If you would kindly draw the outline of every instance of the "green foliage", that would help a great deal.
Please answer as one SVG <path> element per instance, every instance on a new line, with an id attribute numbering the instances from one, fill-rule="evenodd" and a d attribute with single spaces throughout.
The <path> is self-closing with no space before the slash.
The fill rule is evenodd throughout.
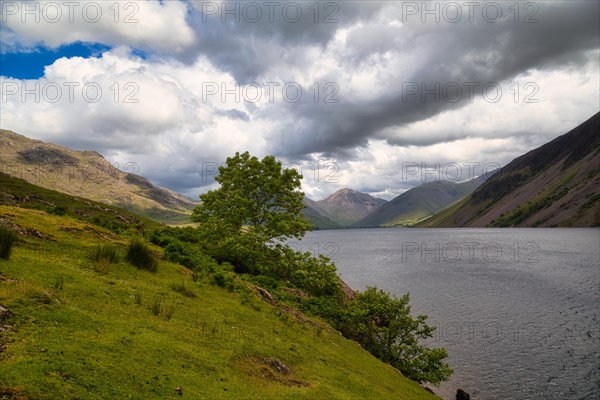
<path id="1" fill-rule="evenodd" d="M 194 298 L 198 296 L 197 295 L 187 284 L 185 279 L 184 278 L 180 284 L 178 284 L 172 285 L 171 288 L 177 292 L 185 296 L 190 298 Z"/>
<path id="2" fill-rule="evenodd" d="M 448 379 L 452 372 L 449 366 L 441 361 L 447 357 L 447 351 L 441 348 L 430 349 L 419 344 L 419 340 L 431 337 L 435 328 L 425 324 L 427 317 L 420 315 L 414 318 L 410 315 L 409 295 L 407 294 L 399 298 L 392 297 L 387 293 L 370 286 L 365 292 L 361 293 L 350 303 L 344 316 L 343 333 L 348 337 L 355 339 L 366 349 L 381 360 L 389 363 L 400 370 L 404 375 L 418 382 L 428 382 L 437 384 Z"/>
<path id="3" fill-rule="evenodd" d="M 62 275 L 57 275 L 55 278 L 54 288 L 57 290 L 63 290 L 64 284 L 64 276 Z"/>
<path id="4" fill-rule="evenodd" d="M 139 269 L 147 270 L 152 272 L 156 272 L 158 268 L 158 263 L 156 259 L 149 248 L 146 243 L 141 240 L 136 238 L 131 241 L 128 247 L 126 258 L 128 262 Z"/>
<path id="5" fill-rule="evenodd" d="M 234 292 L 239 288 L 234 275 L 225 271 L 216 271 L 211 277 L 211 283 L 218 286 L 226 289 L 231 292 Z"/>
<path id="6" fill-rule="evenodd" d="M 153 243 L 162 247 L 166 246 L 174 241 L 200 244 L 202 241 L 202 235 L 198 229 L 190 227 L 163 227 L 159 229 L 156 229 L 149 233 L 149 240 Z"/>
<path id="7" fill-rule="evenodd" d="M 94 261 L 100 263 L 104 263 L 113 264 L 119 262 L 119 251 L 117 247 L 113 245 L 107 244 L 99 244 L 93 248 L 90 254 L 90 258 Z"/>
<path id="8" fill-rule="evenodd" d="M 347 314 L 346 305 L 342 298 L 334 296 L 328 296 L 326 297 L 310 297 L 299 304 L 300 309 L 306 313 L 319 316 L 325 319 L 333 326 L 342 331 L 341 328 L 346 319 L 345 315 Z"/>
<path id="9" fill-rule="evenodd" d="M 243 275 L 242 278 L 254 284 L 267 290 L 268 291 L 272 292 L 276 290 L 280 287 L 281 281 L 273 277 L 264 275 L 255 275 L 257 276 L 249 275 Z"/>
<path id="10" fill-rule="evenodd" d="M 55 207 L 49 209 L 48 212 L 53 215 L 63 216 L 67 214 L 67 209 L 63 207 L 59 206 L 55 206 Z"/>
<path id="11" fill-rule="evenodd" d="M 0 225 L 0 259 L 8 260 L 12 252 L 12 248 L 14 244 L 18 239 L 17 233 L 10 229 Z"/>
<path id="12" fill-rule="evenodd" d="M 218 263 L 203 250 L 204 247 L 199 230 L 191 228 L 166 228 L 153 231 L 149 236 L 150 241 L 155 244 L 164 248 L 164 257 L 166 260 L 178 263 L 197 273 L 212 273 L 218 269 Z"/>
<path id="13" fill-rule="evenodd" d="M 257 273 L 257 265 L 263 260 L 262 256 L 267 246 L 285 238 L 301 238 L 312 225 L 301 213 L 304 194 L 299 191 L 302 176 L 295 169 L 283 169 L 281 163 L 272 156 L 263 157 L 262 161 L 246 152 L 228 158 L 225 166 L 219 167 L 219 175 L 214 179 L 222 186 L 218 189 L 201 195 L 202 204 L 193 210 L 192 220 L 200 223 L 208 241 L 219 243 L 219 248 L 225 250 L 220 255 L 228 258 L 241 270 Z"/>
<path id="14" fill-rule="evenodd" d="M 291 282 L 294 286 L 315 296 L 332 296 L 339 292 L 339 279 L 336 273 L 336 267 L 327 257 L 320 255 L 316 258 L 312 256 L 310 252 L 300 253 L 287 246 L 279 246 L 277 250 L 281 255 L 276 261 L 270 263 L 266 272 L 269 275 L 278 279 Z"/>

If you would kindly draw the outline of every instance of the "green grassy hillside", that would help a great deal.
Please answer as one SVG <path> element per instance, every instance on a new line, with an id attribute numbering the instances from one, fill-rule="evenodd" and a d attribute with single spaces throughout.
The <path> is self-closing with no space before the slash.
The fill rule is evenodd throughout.
<path id="1" fill-rule="evenodd" d="M 122 261 L 101 269 L 87 256 L 98 243 L 110 243 L 117 247 L 122 255 L 132 230 L 119 234 L 67 215 L 52 215 L 45 211 L 4 205 L 0 207 L 3 222 L 21 233 L 10 260 L 0 260 L 0 391 L 2 398 L 33 399 L 162 399 L 177 398 L 204 399 L 431 399 L 437 398 L 320 321 L 306 317 L 286 307 L 273 306 L 264 302 L 249 288 L 232 292 L 199 279 L 183 266 L 160 260 L 157 274 L 137 269 Z"/>
<path id="2" fill-rule="evenodd" d="M 44 211 L 50 214 L 69 216 L 95 225 L 104 227 L 115 232 L 119 232 L 134 228 L 140 231 L 159 227 L 160 224 L 147 218 L 119 208 L 94 201 L 74 196 L 37 186 L 26 181 L 0 172 L 0 204 Z"/>
<path id="3" fill-rule="evenodd" d="M 421 221 L 414 225 L 416 227 L 437 227 L 443 221 L 451 215 L 461 209 L 466 204 L 468 200 L 468 195 L 454 204 L 431 216 Z"/>

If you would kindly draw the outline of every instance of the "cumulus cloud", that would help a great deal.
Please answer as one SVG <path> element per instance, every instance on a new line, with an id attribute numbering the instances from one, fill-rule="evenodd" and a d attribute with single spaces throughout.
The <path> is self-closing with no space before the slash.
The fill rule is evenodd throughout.
<path id="1" fill-rule="evenodd" d="M 195 36 L 187 21 L 187 4 L 178 0 L 162 1 L 152 0 L 125 2 L 115 2 L 84 0 L 75 2 L 42 0 L 28 0 L 26 1 L 3 1 L 0 9 L 3 26 L 2 31 L 2 45 L 8 48 L 26 49 L 41 45 L 52 48 L 79 41 L 119 46 L 123 45 L 165 53 L 180 54 L 195 43 Z"/>
<path id="2" fill-rule="evenodd" d="M 300 13 L 281 2 L 271 10 L 262 3 L 241 2 L 149 1 L 134 3 L 138 9 L 121 10 L 116 24 L 110 2 L 100 2 L 104 19 L 92 24 L 83 19 L 53 23 L 24 21 L 3 4 L 2 51 L 17 52 L 84 41 L 108 45 L 112 48 L 98 57 L 61 58 L 46 67 L 42 78 L 26 81 L 1 77 L 3 95 L 1 126 L 32 137 L 81 149 L 97 149 L 114 162 L 137 162 L 140 172 L 155 182 L 194 197 L 214 186 L 216 167 L 236 151 L 248 151 L 259 156 L 273 154 L 304 174 L 304 191 L 318 199 L 344 186 L 390 198 L 422 182 L 418 177 L 401 175 L 407 164 L 432 168 L 437 164 L 502 164 L 578 125 L 600 109 L 598 95 L 600 34 L 598 24 L 599 2 L 527 2 L 515 15 L 514 3 L 493 1 L 494 6 L 460 4 L 461 19 L 445 2 L 299 2 Z M 136 11 L 137 24 L 124 23 L 125 11 Z M 41 100 L 23 91 L 40 86 Z M 57 85 L 63 93 L 55 102 L 52 96 Z M 74 87 L 74 100 L 67 96 Z"/>
<path id="3" fill-rule="evenodd" d="M 409 21 L 398 29 L 396 20 L 389 21 L 389 30 L 397 30 L 396 36 L 406 35 L 408 44 L 403 46 L 401 40 L 379 60 L 371 63 L 363 62 L 358 69 L 362 79 L 355 83 L 356 60 L 368 60 L 379 51 L 377 46 L 359 44 L 373 42 L 363 26 L 350 27 L 342 39 L 343 46 L 331 46 L 332 53 L 341 47 L 347 52 L 353 47 L 366 50 L 353 52 L 351 57 L 337 57 L 341 65 L 337 81 L 340 88 L 340 103 L 334 106 L 308 102 L 295 109 L 299 118 L 306 119 L 310 114 L 319 116 L 308 120 L 297 129 L 291 125 L 286 139 L 277 150 L 301 153 L 316 151 L 340 152 L 364 144 L 374 135 L 399 145 L 426 145 L 444 138 L 437 137 L 412 139 L 386 135 L 390 128 L 406 126 L 464 106 L 471 102 L 471 90 L 475 98 L 485 100 L 487 84 L 503 84 L 532 70 L 552 71 L 563 68 L 572 71 L 574 66 L 597 65 L 597 52 L 600 36 L 597 18 L 599 7 L 597 2 L 578 2 L 560 4 L 541 3 L 536 17 L 540 22 L 519 24 L 509 17 L 494 23 L 475 18 L 474 22 L 422 24 L 421 20 Z M 309 132 L 310 140 L 294 143 L 293 147 L 284 146 L 288 139 L 300 136 L 300 129 L 304 133 Z M 371 28 L 381 34 L 387 46 L 390 42 L 380 28 Z M 455 97 L 452 85 L 461 88 L 463 94 Z M 450 138 L 459 139 L 464 137 L 454 132 L 447 132 Z M 360 38 L 358 45 L 351 44 L 354 36 Z M 510 87 L 504 87 L 504 96 L 509 92 Z M 361 95 L 364 90 L 368 92 L 366 98 Z M 588 114 L 594 113 L 594 108 L 590 107 Z M 364 82 L 373 82 L 373 86 L 365 85 Z M 505 4 L 504 13 L 510 4 Z M 495 96 L 492 90 L 489 97 Z"/>
<path id="4" fill-rule="evenodd" d="M 252 147 L 239 124 L 247 124 L 249 120 L 239 117 L 247 114 L 231 109 L 223 116 L 218 112 L 222 104 L 202 103 L 202 98 L 194 93 L 194 86 L 186 87 L 183 77 L 189 76 L 191 69 L 200 80 L 215 81 L 222 74 L 208 66 L 197 65 L 188 67 L 178 64 L 152 63 L 134 56 L 124 47 L 105 53 L 99 58 L 62 58 L 46 68 L 44 77 L 36 80 L 19 80 L 2 77 L 3 99 L 2 126 L 32 137 L 81 149 L 96 149 L 122 163 L 133 162 L 140 164 L 140 173 L 157 178 L 164 184 L 169 183 L 160 176 L 169 171 L 175 176 L 192 172 L 197 168 L 196 163 L 225 156 L 234 147 Z M 231 129 L 227 135 L 217 133 L 222 129 Z M 185 185 L 176 185 L 176 189 L 186 189 Z"/>

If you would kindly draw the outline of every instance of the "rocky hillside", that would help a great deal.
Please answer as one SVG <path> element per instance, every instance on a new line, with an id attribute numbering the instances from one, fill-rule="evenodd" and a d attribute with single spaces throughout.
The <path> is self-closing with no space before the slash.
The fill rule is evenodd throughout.
<path id="1" fill-rule="evenodd" d="M 23 179 L 29 182 L 42 187 L 124 208 L 160 221 L 186 222 L 195 203 L 184 196 L 163 188 L 155 186 L 145 178 L 135 174 L 137 167 L 133 164 L 125 165 L 118 169 L 96 152 L 90 151 L 75 151 L 62 146 L 31 139 L 8 130 L 0 130 L 0 172 Z"/>
<path id="2" fill-rule="evenodd" d="M 443 227 L 524 226 L 600 226 L 600 112 L 584 123 L 554 140 L 517 158 L 508 164 L 460 204 L 423 222 L 422 226 Z"/>

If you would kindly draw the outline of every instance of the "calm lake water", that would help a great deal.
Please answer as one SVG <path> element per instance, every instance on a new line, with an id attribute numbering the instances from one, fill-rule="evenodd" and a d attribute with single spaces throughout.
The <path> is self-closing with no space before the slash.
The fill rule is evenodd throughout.
<path id="1" fill-rule="evenodd" d="M 463 388 L 475 400 L 516 399 L 600 399 L 600 228 L 553 229 L 510 228 L 502 229 L 486 228 L 482 229 L 375 229 L 320 231 L 309 233 L 298 245 L 304 250 L 327 255 L 336 261 L 340 275 L 353 289 L 362 290 L 367 286 L 374 286 L 399 296 L 410 291 L 413 314 L 427 314 L 429 324 L 438 327 L 436 335 L 428 344 L 447 348 L 449 355 L 448 362 L 455 371 L 451 379 L 434 390 L 446 399 L 454 399 L 457 387 Z"/>

